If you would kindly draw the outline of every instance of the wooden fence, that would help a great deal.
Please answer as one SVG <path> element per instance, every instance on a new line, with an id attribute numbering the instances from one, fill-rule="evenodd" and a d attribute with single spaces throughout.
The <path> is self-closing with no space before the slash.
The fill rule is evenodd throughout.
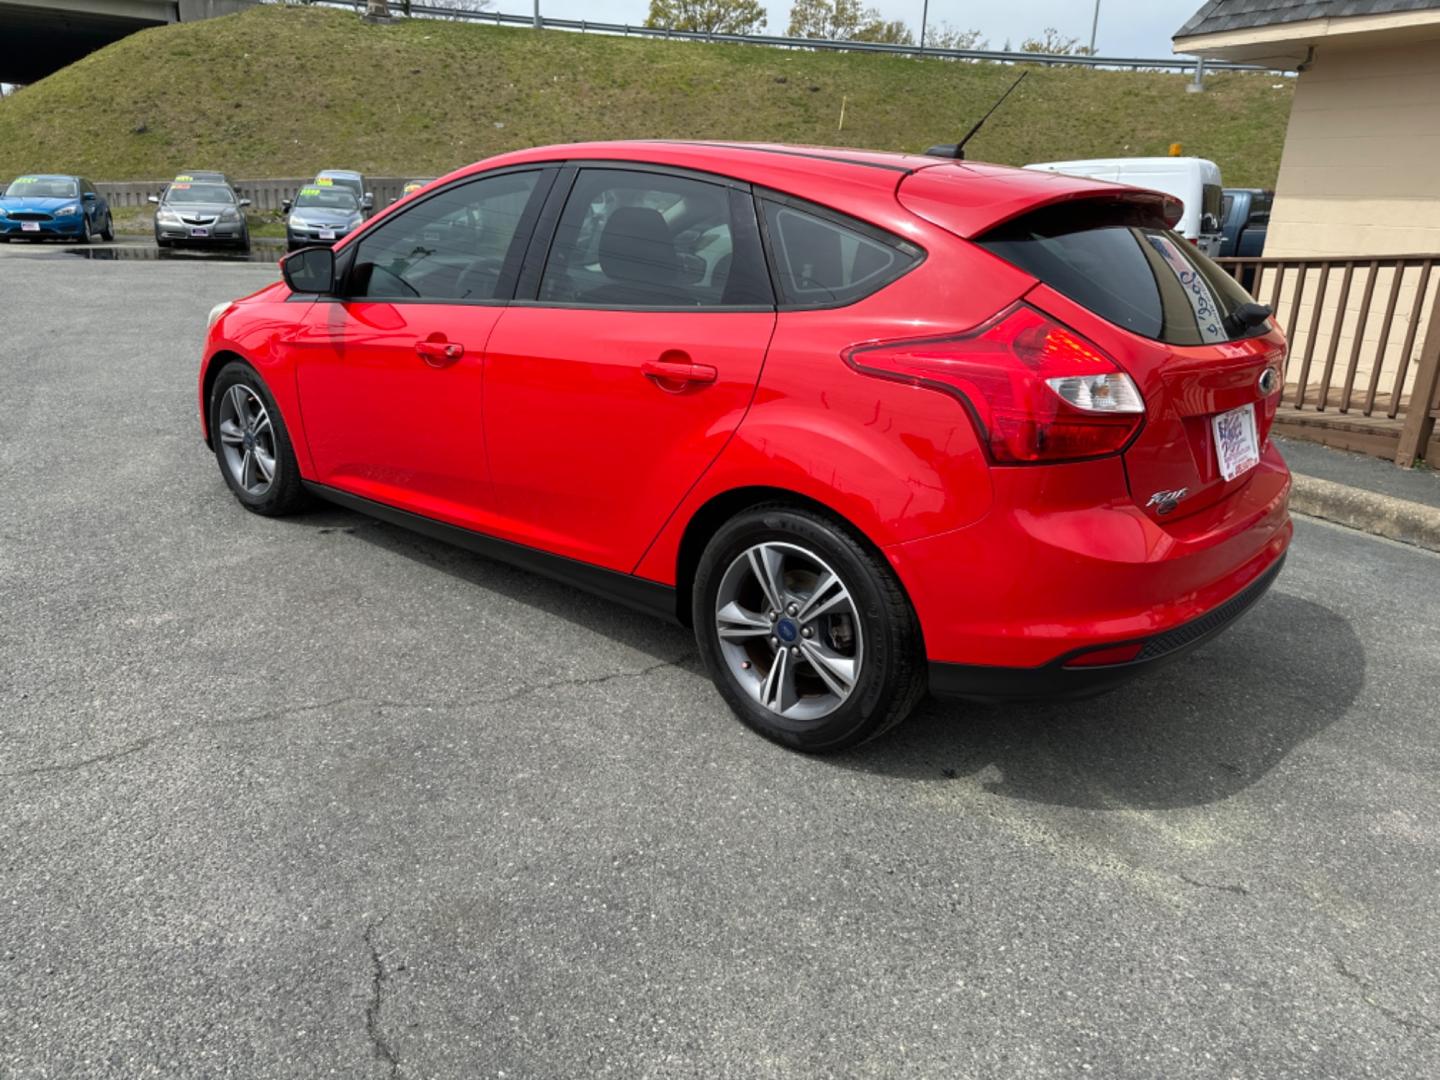
<path id="1" fill-rule="evenodd" d="M 1339 447 L 1391 458 L 1407 468 L 1422 457 L 1440 458 L 1440 440 L 1433 441 L 1440 401 L 1440 254 L 1361 257 L 1223 259 L 1219 261 L 1261 302 L 1270 305 L 1289 342 L 1284 394 L 1277 424 L 1283 432 Z"/>

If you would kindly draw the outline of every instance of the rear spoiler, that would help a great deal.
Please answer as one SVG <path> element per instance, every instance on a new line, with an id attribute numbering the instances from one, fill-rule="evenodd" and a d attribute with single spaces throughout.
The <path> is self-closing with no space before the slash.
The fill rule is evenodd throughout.
<path id="1" fill-rule="evenodd" d="M 1108 182 L 1061 174 L 988 165 L 960 164 L 920 169 L 902 180 L 897 191 L 897 200 L 914 214 L 965 239 L 973 239 L 1009 221 L 1041 208 L 1071 201 L 1103 201 L 1152 206 L 1170 228 L 1178 223 L 1183 213 L 1183 203 L 1169 194 Z"/>

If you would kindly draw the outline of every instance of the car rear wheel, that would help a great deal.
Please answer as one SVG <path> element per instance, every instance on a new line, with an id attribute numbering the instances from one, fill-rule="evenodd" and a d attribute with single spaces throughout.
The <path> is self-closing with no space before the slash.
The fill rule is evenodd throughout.
<path id="1" fill-rule="evenodd" d="M 212 387 L 209 406 L 211 441 L 222 475 L 236 497 L 248 510 L 267 516 L 281 516 L 303 508 L 308 502 L 287 430 L 271 395 L 254 369 L 240 361 L 231 361 L 220 371 Z"/>
<path id="2" fill-rule="evenodd" d="M 758 507 L 735 517 L 718 531 L 702 554 L 693 589 L 693 615 L 698 646 L 710 675 L 733 712 L 765 737 L 804 752 L 837 752 L 876 737 L 905 718 L 926 692 L 926 666 L 918 620 L 894 573 L 844 526 L 810 510 L 776 504 Z"/>

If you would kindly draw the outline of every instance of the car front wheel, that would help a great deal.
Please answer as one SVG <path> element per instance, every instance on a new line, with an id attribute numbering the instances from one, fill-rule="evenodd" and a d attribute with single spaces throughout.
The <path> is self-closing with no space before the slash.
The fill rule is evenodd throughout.
<path id="1" fill-rule="evenodd" d="M 231 361 L 218 373 L 211 392 L 209 407 L 211 442 L 223 477 L 239 501 L 250 511 L 267 516 L 280 516 L 303 508 L 308 501 L 288 433 L 271 395 L 254 369 L 242 361 Z"/>
<path id="2" fill-rule="evenodd" d="M 718 531 L 702 554 L 693 589 L 692 608 L 698 646 L 711 677 L 730 707 L 744 722 L 767 738 L 804 752 L 837 752 L 876 737 L 906 717 L 926 692 L 925 656 L 917 619 L 897 579 L 886 564 L 843 525 L 811 510 L 777 504 L 758 507 L 735 517 Z"/>

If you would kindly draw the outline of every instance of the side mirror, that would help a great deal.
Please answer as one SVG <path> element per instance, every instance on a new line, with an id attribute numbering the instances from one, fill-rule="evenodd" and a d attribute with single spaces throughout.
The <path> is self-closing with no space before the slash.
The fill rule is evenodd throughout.
<path id="1" fill-rule="evenodd" d="M 293 200 L 288 198 L 282 200 L 282 211 L 289 211 L 293 204 Z"/>
<path id="2" fill-rule="evenodd" d="M 374 202 L 374 197 L 372 192 L 365 192 L 362 201 L 362 209 L 367 210 L 367 211 L 373 208 Z"/>
<path id="3" fill-rule="evenodd" d="M 147 201 L 152 204 L 159 204 L 160 200 L 158 196 L 152 195 L 148 197 Z"/>
<path id="4" fill-rule="evenodd" d="M 252 205 L 252 200 L 248 198 L 243 198 L 239 200 L 238 206 L 243 207 L 247 207 Z"/>
<path id="5" fill-rule="evenodd" d="M 335 283 L 335 256 L 331 247 L 305 247 L 280 259 L 283 280 L 294 293 L 323 295 L 333 292 Z"/>
<path id="6" fill-rule="evenodd" d="M 97 193 L 92 191 L 87 191 L 83 193 L 83 199 L 86 201 L 95 201 L 97 198 Z"/>
<path id="7" fill-rule="evenodd" d="M 1220 231 L 1220 222 L 1216 215 L 1209 213 L 1204 213 L 1201 217 L 1201 232 L 1211 233 Z"/>

